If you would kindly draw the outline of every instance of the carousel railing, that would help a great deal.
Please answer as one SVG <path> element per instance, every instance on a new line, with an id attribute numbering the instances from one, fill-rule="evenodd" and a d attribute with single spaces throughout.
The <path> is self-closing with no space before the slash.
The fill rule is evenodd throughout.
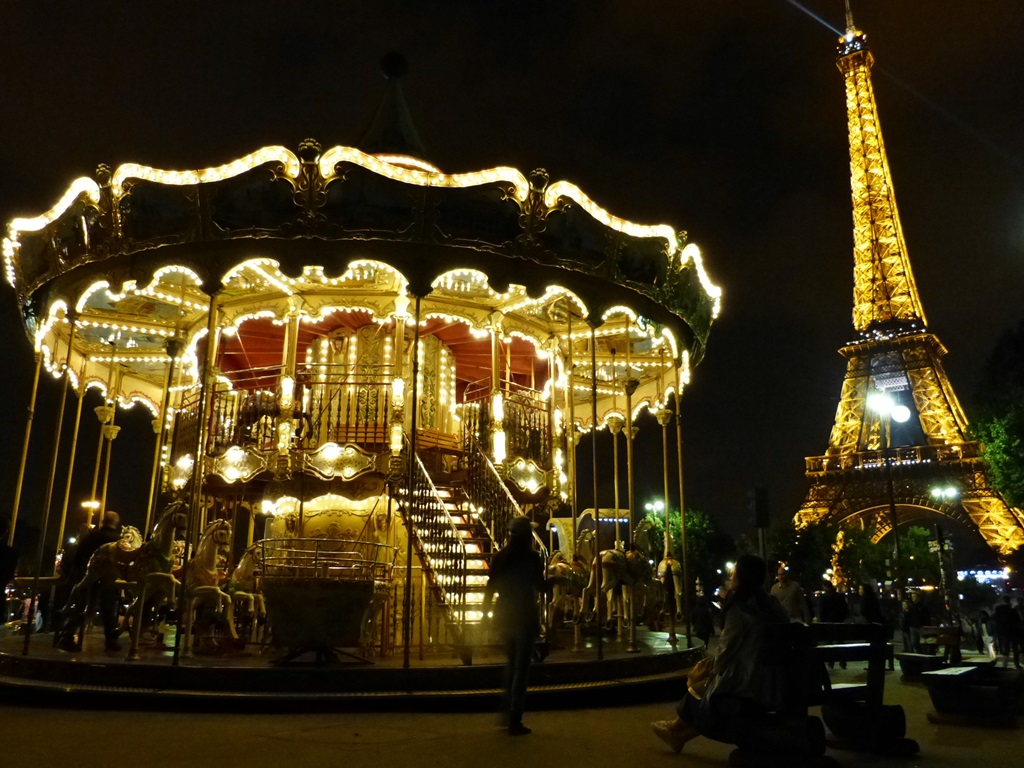
<path id="1" fill-rule="evenodd" d="M 300 370 L 293 388 L 291 412 L 295 448 L 311 451 L 328 442 L 364 445 L 381 445 L 387 442 L 391 406 L 390 365 L 363 371 L 352 365 L 319 365 L 310 370 Z M 275 449 L 278 437 L 277 422 L 282 412 L 281 367 L 231 371 L 229 386 L 221 385 L 214 394 L 210 422 L 209 451 L 215 454 L 233 444 L 262 451 Z"/>
<path id="2" fill-rule="evenodd" d="M 465 487 L 469 501 L 477 511 L 489 531 L 494 542 L 499 546 L 506 538 L 509 524 L 513 517 L 523 515 L 522 511 L 495 467 L 483 450 L 479 442 L 471 437 L 466 453 L 467 469 L 467 479 Z"/>
<path id="3" fill-rule="evenodd" d="M 551 468 L 551 423 L 548 404 L 539 391 L 512 382 L 501 381 L 504 414 L 503 427 L 506 437 L 506 453 L 509 458 L 531 460 L 541 468 L 547 470 Z M 463 421 L 464 443 L 468 444 L 470 438 L 476 439 L 481 445 L 488 445 L 490 437 L 492 389 L 489 380 L 480 380 L 467 385 L 463 398 Z"/>
<path id="4" fill-rule="evenodd" d="M 172 464 L 181 457 L 187 454 L 191 455 L 195 452 L 198 438 L 201 393 L 198 387 L 190 391 L 183 392 L 179 406 L 175 412 L 173 429 L 171 439 L 170 460 Z"/>
<path id="5" fill-rule="evenodd" d="M 326 579 L 372 581 L 390 584 L 396 551 L 394 547 L 372 542 L 313 538 L 278 538 L 261 540 L 263 578 Z"/>
<path id="6" fill-rule="evenodd" d="M 427 578 L 442 599 L 453 627 L 461 636 L 467 619 L 466 589 L 468 556 L 465 542 L 449 512 L 419 457 L 414 455 L 409 458 L 413 462 L 411 492 L 408 486 L 409 478 L 405 472 L 396 490 L 396 494 L 411 533 L 411 544 L 419 551 Z"/>

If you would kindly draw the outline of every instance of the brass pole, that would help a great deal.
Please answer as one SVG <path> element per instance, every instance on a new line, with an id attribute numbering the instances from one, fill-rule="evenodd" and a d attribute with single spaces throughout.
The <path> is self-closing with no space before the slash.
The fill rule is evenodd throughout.
<path id="1" fill-rule="evenodd" d="M 662 428 L 663 457 L 664 529 L 664 546 L 663 561 L 668 570 L 668 576 L 671 582 L 673 577 L 670 542 L 670 498 L 669 457 L 668 434 L 667 429 L 673 414 L 667 409 L 667 392 L 664 386 L 664 346 L 662 346 L 661 355 L 662 366 L 659 374 L 661 383 L 661 396 L 663 400 L 656 415 L 658 421 Z M 674 645 L 677 641 L 675 630 L 675 611 L 673 605 L 670 611 L 668 642 Z"/>
<path id="2" fill-rule="evenodd" d="M 634 506 L 634 485 L 632 396 L 640 383 L 631 376 L 631 321 L 627 316 L 626 321 L 626 379 L 624 386 L 626 397 L 626 412 L 625 416 L 627 461 L 627 513 L 631 542 L 636 521 L 633 514 Z"/>
<path id="3" fill-rule="evenodd" d="M 412 610 L 412 553 L 414 533 L 413 528 L 413 507 L 415 503 L 414 482 L 418 432 L 418 406 L 419 348 L 421 332 L 420 318 L 421 312 L 421 298 L 418 294 L 415 298 L 415 325 L 412 355 L 412 380 L 410 412 L 411 419 L 408 464 L 408 482 L 405 515 L 407 536 L 406 577 L 403 612 L 403 668 L 408 669 L 410 665 L 410 649 L 412 638 L 411 614 Z M 421 615 L 420 622 L 425 619 Z"/>
<path id="4" fill-rule="evenodd" d="M 630 361 L 631 351 L 631 320 L 627 317 L 626 326 L 627 330 L 626 345 L 626 380 L 624 386 L 626 397 L 626 438 L 627 460 L 627 499 L 630 539 L 632 543 L 635 527 L 634 508 L 634 467 L 633 444 L 634 430 L 632 412 L 632 397 L 640 382 L 632 378 Z M 630 600 L 630 616 L 629 639 L 627 647 L 627 653 L 639 653 L 639 648 L 636 641 L 636 629 L 635 600 Z"/>
<path id="5" fill-rule="evenodd" d="M 102 512 L 106 512 L 107 493 L 109 480 L 113 442 L 120 428 L 116 424 L 116 400 L 112 399 L 111 404 L 111 417 L 109 423 L 101 426 L 101 434 L 106 440 L 106 445 L 103 476 L 103 483 L 97 523 L 102 519 Z"/>
<path id="6" fill-rule="evenodd" d="M 187 566 L 196 530 L 196 519 L 200 510 L 200 495 L 202 490 L 203 460 L 206 437 L 206 431 L 203 427 L 206 415 L 207 396 L 213 388 L 215 378 L 214 369 L 219 344 L 217 295 L 215 291 L 209 298 L 207 329 L 207 343 L 206 358 L 200 382 L 200 389 L 197 406 L 195 442 L 193 446 L 194 456 L 192 475 L 190 479 L 191 489 L 187 527 L 182 562 Z M 191 626 L 191 617 L 185 617 L 186 599 L 186 584 L 183 578 L 177 601 L 177 625 L 172 660 L 172 666 L 179 666 L 183 628 Z M 190 638 L 185 638 L 185 649 L 187 654 L 191 645 Z"/>
<path id="7" fill-rule="evenodd" d="M 73 429 L 67 475 L 65 485 L 61 517 L 57 539 L 59 548 L 63 541 L 69 507 L 72 480 L 77 450 L 77 446 L 85 393 L 84 380 L 87 363 L 83 357 L 82 371 L 79 377 L 79 387 L 74 428 Z"/>
<path id="8" fill-rule="evenodd" d="M 617 415 L 610 418 L 606 418 L 606 422 L 612 435 L 613 453 L 613 497 L 615 521 L 615 549 L 621 549 L 620 518 L 619 469 L 618 439 L 622 426 L 622 422 Z M 617 380 L 616 351 L 613 347 L 611 351 L 612 377 L 611 384 L 613 392 L 613 409 L 617 408 Z"/>
<path id="9" fill-rule="evenodd" d="M 35 623 L 34 619 L 37 608 L 37 596 L 43 563 L 56 475 L 56 469 L 59 458 L 61 436 L 68 390 L 70 382 L 70 370 L 69 366 L 75 326 L 73 317 L 70 321 L 67 359 L 62 371 L 62 386 L 57 419 L 54 432 L 50 466 L 43 506 L 43 519 L 37 547 L 36 564 L 30 595 L 29 609 L 24 626 L 24 640 L 22 654 L 28 656 L 31 637 Z M 56 354 L 53 361 L 56 365 Z"/>
<path id="10" fill-rule="evenodd" d="M 42 361 L 42 351 L 36 351 L 35 355 L 36 363 L 29 406 L 26 417 L 26 422 L 20 466 L 17 480 L 10 528 L 8 533 L 7 546 L 13 546 L 15 532 L 18 516 L 25 471 L 37 397 L 39 380 Z"/>
<path id="11" fill-rule="evenodd" d="M 568 475 L 570 486 L 570 496 L 572 519 L 572 556 L 577 556 L 576 541 L 578 534 L 578 511 L 576 433 L 574 386 L 575 380 L 572 329 L 572 308 L 570 303 L 568 311 L 567 383 L 566 394 L 568 414 L 567 437 L 567 461 L 569 470 Z"/>
<path id="12" fill-rule="evenodd" d="M 686 521 L 684 486 L 683 437 L 681 419 L 681 398 L 682 390 L 681 365 L 676 367 L 676 430 L 681 532 L 681 553 L 683 573 L 683 605 L 685 616 L 687 647 L 692 647 L 692 628 L 689 563 L 685 525 Z"/>
<path id="13" fill-rule="evenodd" d="M 95 410 L 100 424 L 90 501 L 94 503 L 93 510 L 95 517 L 95 523 L 90 518 L 90 524 L 99 525 L 103 510 L 102 504 L 97 500 L 100 472 L 103 463 L 105 434 L 104 429 L 109 420 L 112 425 L 116 409 L 112 395 L 115 367 L 114 357 L 117 348 L 111 339 L 111 354 L 110 365 L 107 383 L 103 398 L 103 404 Z"/>
<path id="14" fill-rule="evenodd" d="M 603 639 L 601 629 L 601 601 L 602 573 L 600 551 L 600 509 L 598 501 L 597 458 L 597 385 L 596 356 L 596 324 L 591 320 L 590 344 L 591 348 L 591 395 L 592 427 L 591 431 L 592 451 L 593 498 L 595 517 L 595 538 L 598 550 L 595 558 L 596 570 L 596 621 L 598 629 L 597 634 L 597 660 L 603 660 Z"/>
<path id="15" fill-rule="evenodd" d="M 145 528 L 143 530 L 144 535 L 149 533 L 159 495 L 157 489 L 161 472 L 161 456 L 162 448 L 167 436 L 167 430 L 171 391 L 175 374 L 176 362 L 182 346 L 181 341 L 175 337 L 167 339 L 165 346 L 170 358 L 161 408 L 157 418 L 159 426 L 156 432 L 156 443 L 153 462 L 153 470 L 151 476 L 150 491 Z"/>

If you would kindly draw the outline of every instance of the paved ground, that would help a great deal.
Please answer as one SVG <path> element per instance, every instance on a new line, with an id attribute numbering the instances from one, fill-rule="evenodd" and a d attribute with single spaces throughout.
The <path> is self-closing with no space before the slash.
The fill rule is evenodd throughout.
<path id="1" fill-rule="evenodd" d="M 420 768 L 486 765 L 490 768 L 538 768 L 555 765 L 594 768 L 633 766 L 725 766 L 730 747 L 700 738 L 690 743 L 682 755 L 674 755 L 649 732 L 648 722 L 670 714 L 671 701 L 595 709 L 556 710 L 527 713 L 533 735 L 512 739 L 496 727 L 493 713 L 361 713 L 301 712 L 248 713 L 140 710 L 86 711 L 12 701 L 10 693 L 0 693 L 0 761 L 5 765 L 66 765 L 84 768 L 109 768 L 114 764 L 136 764 L 150 768 L 169 766 L 269 768 L 312 766 L 341 766 L 355 768 L 403 765 Z M 907 712 L 908 735 L 922 744 L 918 757 L 890 758 L 829 750 L 842 766 L 958 768 L 1017 768 L 1024 763 L 1024 737 L 1021 730 L 931 725 L 925 717 L 931 705 L 924 687 L 900 682 L 898 672 L 886 675 L 886 702 L 903 704 Z M 851 665 L 851 670 L 833 673 L 843 682 L 863 677 L 863 665 Z"/>

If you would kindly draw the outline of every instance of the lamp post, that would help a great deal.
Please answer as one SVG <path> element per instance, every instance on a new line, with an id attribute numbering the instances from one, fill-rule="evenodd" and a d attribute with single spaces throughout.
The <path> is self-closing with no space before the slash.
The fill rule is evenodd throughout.
<path id="1" fill-rule="evenodd" d="M 934 543 L 934 550 L 937 554 L 940 572 L 940 586 L 949 623 L 954 626 L 959 626 L 960 619 L 958 594 L 956 589 L 951 588 L 952 572 L 953 571 L 950 554 L 953 548 L 952 542 L 945 535 L 941 526 L 936 523 L 935 527 L 936 539 Z M 952 504 L 959 498 L 960 492 L 956 486 L 933 487 L 930 492 L 932 497 L 939 505 Z"/>
<path id="2" fill-rule="evenodd" d="M 911 413 L 908 407 L 898 403 L 887 392 L 874 392 L 868 398 L 868 407 L 880 416 L 881 422 L 882 456 L 885 469 L 888 494 L 889 517 L 894 539 L 894 553 L 893 584 L 897 599 L 902 601 L 903 589 L 901 577 L 901 558 L 898 534 L 898 520 L 892 471 L 891 442 L 891 422 L 904 423 L 910 418 Z"/>

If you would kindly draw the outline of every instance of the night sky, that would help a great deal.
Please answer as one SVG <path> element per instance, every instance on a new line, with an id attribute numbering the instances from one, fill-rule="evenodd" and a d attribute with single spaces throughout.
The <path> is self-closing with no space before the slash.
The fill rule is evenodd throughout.
<path id="1" fill-rule="evenodd" d="M 384 91 L 377 63 L 388 50 L 403 51 L 410 63 L 403 89 L 432 161 L 448 173 L 508 165 L 571 180 L 610 212 L 642 223 L 671 223 L 700 245 L 713 280 L 724 288 L 723 311 L 683 400 L 687 505 L 708 510 L 733 532 L 747 529 L 746 492 L 755 485 L 769 488 L 775 515 L 795 513 L 804 493 L 804 457 L 825 451 L 846 366 L 836 350 L 852 337 L 852 225 L 843 80 L 834 63 L 836 31 L 844 25 L 842 0 L 726 0 L 661 2 L 453 0 L 366 3 L 302 2 L 66 3 L 10 0 L 1 11 L 0 82 L 4 119 L 0 125 L 0 220 L 40 213 L 52 206 L 73 178 L 128 161 L 174 170 L 225 163 L 268 143 L 294 147 L 308 136 L 327 146 L 356 143 Z M 950 350 L 945 367 L 969 415 L 981 367 L 1000 334 L 1024 317 L 1024 69 L 1020 62 L 1024 7 L 1018 0 L 853 1 L 854 16 L 876 55 L 875 88 L 906 241 L 930 327 Z M 0 513 L 9 514 L 29 388 L 31 353 L 8 285 L 0 293 L 0 322 L 7 353 L 0 391 L 5 407 Z M 638 440 L 656 452 L 657 430 L 647 423 Z M 641 494 L 658 492 L 659 476 L 641 477 Z M 53 399 L 53 386 L 44 389 L 41 410 Z M 42 435 L 32 451 L 49 451 Z"/>

